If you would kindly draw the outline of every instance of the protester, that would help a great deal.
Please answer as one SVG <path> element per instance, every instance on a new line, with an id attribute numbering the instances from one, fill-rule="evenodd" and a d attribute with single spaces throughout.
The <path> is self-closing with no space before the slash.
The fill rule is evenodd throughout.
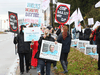
<path id="1" fill-rule="evenodd" d="M 56 29 L 56 35 L 58 36 L 61 32 L 61 27 L 58 27 L 57 31 Z"/>
<path id="2" fill-rule="evenodd" d="M 62 66 L 64 70 L 62 73 L 67 73 L 68 71 L 67 69 L 68 63 L 67 59 L 68 55 L 69 51 L 70 52 L 71 38 L 71 37 L 68 32 L 68 27 L 67 26 L 63 26 L 61 29 L 61 33 L 62 32 L 58 37 L 57 41 L 60 43 L 62 43 L 61 57 L 60 60 Z M 56 42 L 55 41 L 55 43 L 56 43 Z"/>
<path id="3" fill-rule="evenodd" d="M 89 25 L 88 25 L 84 32 L 84 40 L 90 41 L 90 39 L 89 38 L 92 31 L 91 30 L 89 27 Z"/>
<path id="4" fill-rule="evenodd" d="M 98 44 L 96 42 L 96 35 L 98 26 L 95 30 L 93 30 L 90 36 L 90 38 L 93 42 L 93 46 L 94 45 Z"/>
<path id="5" fill-rule="evenodd" d="M 51 38 L 52 37 L 56 40 L 57 40 L 57 36 L 54 32 L 54 30 L 52 26 L 48 26 L 47 28 L 49 29 L 49 33 L 51 34 Z M 57 61 L 53 61 L 52 64 L 53 62 L 53 69 L 57 69 L 57 65 L 56 67 Z"/>
<path id="6" fill-rule="evenodd" d="M 74 27 L 72 31 L 73 35 L 73 39 L 76 39 L 76 28 Z"/>
<path id="7" fill-rule="evenodd" d="M 34 43 L 35 44 L 31 45 L 31 47 L 33 50 L 31 62 L 31 67 L 32 65 L 35 69 L 37 66 L 37 62 L 39 61 L 35 58 L 34 57 L 36 53 L 38 50 L 38 41 L 34 41 Z"/>
<path id="8" fill-rule="evenodd" d="M 81 32 L 79 32 L 79 40 L 84 40 L 84 34 L 82 30 L 83 28 L 83 26 L 81 26 Z"/>
<path id="9" fill-rule="evenodd" d="M 23 74 L 24 72 L 24 58 L 25 56 L 26 67 L 26 71 L 28 74 L 29 70 L 29 65 L 30 67 L 29 62 L 30 56 L 29 58 L 30 50 L 30 43 L 32 42 L 24 42 L 24 28 L 27 26 L 21 25 L 21 30 L 19 34 L 18 33 L 17 37 L 14 37 L 14 44 L 17 44 L 18 42 L 18 47 L 17 45 L 18 49 L 18 53 L 20 61 L 20 73 Z"/>
<path id="10" fill-rule="evenodd" d="M 51 63 L 51 61 L 49 60 L 44 59 L 40 59 L 40 62 L 38 63 L 40 63 L 41 75 L 44 75 L 45 71 L 44 73 L 44 67 L 46 64 L 46 75 L 50 75 Z M 41 46 L 42 42 L 42 40 L 55 41 L 53 37 L 51 37 L 51 34 L 50 34 L 48 29 L 45 29 L 44 34 L 45 35 L 41 36 L 38 42 L 39 44 L 38 50 L 40 51 Z"/>
<path id="11" fill-rule="evenodd" d="M 100 70 L 100 25 L 97 30 L 96 37 L 97 48 L 98 58 L 98 70 Z"/>

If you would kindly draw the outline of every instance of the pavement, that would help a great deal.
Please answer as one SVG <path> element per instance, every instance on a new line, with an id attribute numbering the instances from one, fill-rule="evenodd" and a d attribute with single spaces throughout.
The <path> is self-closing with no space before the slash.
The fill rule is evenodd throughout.
<path id="1" fill-rule="evenodd" d="M 24 74 L 22 75 L 39 75 L 37 73 L 37 69 L 31 68 L 33 69 L 30 69 L 29 73 L 24 72 Z M 20 70 L 19 65 L 16 72 L 16 75 L 20 75 Z M 51 72 L 53 71 L 51 71 L 50 75 L 55 75 Z M 52 70 L 52 68 L 50 69 Z M 45 73 L 45 75 L 46 75 L 46 74 Z"/>

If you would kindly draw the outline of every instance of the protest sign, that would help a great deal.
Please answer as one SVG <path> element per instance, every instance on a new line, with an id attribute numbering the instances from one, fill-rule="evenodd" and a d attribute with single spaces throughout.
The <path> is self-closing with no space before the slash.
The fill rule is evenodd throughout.
<path id="1" fill-rule="evenodd" d="M 91 42 L 83 40 L 79 40 L 78 44 L 78 48 L 81 49 L 85 49 L 85 46 L 89 44 Z"/>
<path id="2" fill-rule="evenodd" d="M 73 39 L 75 40 L 71 40 L 71 47 L 77 47 L 78 45 L 78 43 L 79 39 Z"/>
<path id="3" fill-rule="evenodd" d="M 32 41 L 33 38 L 35 40 L 33 41 L 38 41 L 41 35 L 40 28 L 41 27 L 32 27 L 28 28 L 24 28 L 24 41 L 28 42 L 26 41 Z"/>
<path id="4" fill-rule="evenodd" d="M 97 52 L 97 45 L 86 45 L 85 50 L 85 54 L 88 55 L 98 55 Z"/>
<path id="5" fill-rule="evenodd" d="M 94 19 L 92 18 L 88 18 L 88 25 L 93 25 L 94 23 Z"/>
<path id="6" fill-rule="evenodd" d="M 39 20 L 41 20 L 40 15 L 41 12 L 42 14 L 41 6 L 41 2 L 27 2 L 25 10 L 25 15 L 24 22 L 27 22 L 39 25 L 38 27 L 41 25 L 37 23 L 39 23 Z"/>
<path id="7" fill-rule="evenodd" d="M 40 52 L 40 56 L 38 57 L 49 60 L 59 61 L 61 53 L 62 44 L 59 43 L 55 44 L 55 42 L 48 41 L 44 40 L 42 40 L 41 51 Z"/>
<path id="8" fill-rule="evenodd" d="M 18 22 L 17 13 L 11 12 L 10 11 L 8 12 L 9 16 L 9 21 L 10 31 L 14 33 L 18 33 Z"/>
<path id="9" fill-rule="evenodd" d="M 61 3 L 57 3 L 57 6 L 55 14 L 55 22 L 59 23 L 60 24 L 66 24 L 68 22 L 70 15 L 70 5 L 68 4 Z"/>

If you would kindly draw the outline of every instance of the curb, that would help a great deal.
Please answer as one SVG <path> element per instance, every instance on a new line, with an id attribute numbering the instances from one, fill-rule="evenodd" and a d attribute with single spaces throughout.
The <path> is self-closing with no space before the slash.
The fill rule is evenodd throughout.
<path id="1" fill-rule="evenodd" d="M 8 74 L 6 75 L 16 75 L 16 72 L 18 68 L 19 64 L 19 57 L 17 57 L 17 58 L 12 65 L 9 70 Z"/>

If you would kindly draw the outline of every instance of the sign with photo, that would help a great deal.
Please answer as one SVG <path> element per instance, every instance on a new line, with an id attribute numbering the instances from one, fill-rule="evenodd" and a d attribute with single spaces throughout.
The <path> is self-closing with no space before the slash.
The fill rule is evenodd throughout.
<path id="1" fill-rule="evenodd" d="M 84 49 L 85 51 L 85 46 L 90 44 L 90 42 L 88 41 L 83 40 L 79 40 L 78 43 L 78 48 L 80 49 Z"/>
<path id="2" fill-rule="evenodd" d="M 32 41 L 33 38 L 35 40 L 33 41 L 38 41 L 41 35 L 40 28 L 41 27 L 31 27 L 29 28 L 24 28 L 24 41 Z"/>
<path id="3" fill-rule="evenodd" d="M 60 59 L 61 52 L 62 44 L 59 43 L 55 44 L 55 42 L 48 41 L 44 40 L 42 40 L 41 51 L 40 52 L 40 56 L 38 57 L 49 60 L 59 61 Z"/>
<path id="4" fill-rule="evenodd" d="M 18 33 L 18 20 L 17 13 L 11 12 L 10 11 L 8 12 L 9 16 L 9 21 L 10 31 L 16 33 Z"/>
<path id="5" fill-rule="evenodd" d="M 71 40 L 71 47 L 77 47 L 78 45 L 78 43 L 79 39 L 73 39 L 75 40 Z"/>
<path id="6" fill-rule="evenodd" d="M 97 52 L 97 45 L 86 45 L 85 50 L 85 54 L 88 55 L 98 55 Z"/>

